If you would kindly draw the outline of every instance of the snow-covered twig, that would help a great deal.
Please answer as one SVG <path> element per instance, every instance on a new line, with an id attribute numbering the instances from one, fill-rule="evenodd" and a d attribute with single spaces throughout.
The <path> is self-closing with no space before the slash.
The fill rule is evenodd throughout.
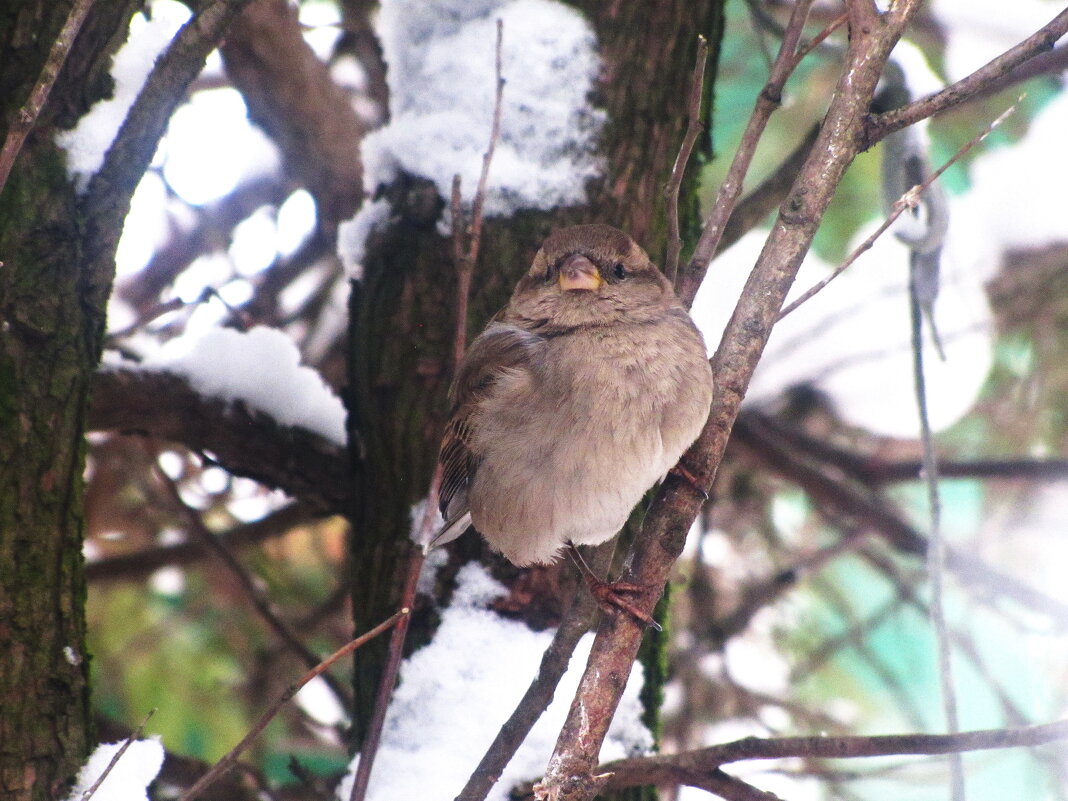
<path id="1" fill-rule="evenodd" d="M 139 739 L 144 728 L 147 723 L 157 710 L 153 708 L 148 713 L 137 728 L 131 732 L 100 775 L 82 795 L 79 801 L 89 801 L 135 740 Z"/>

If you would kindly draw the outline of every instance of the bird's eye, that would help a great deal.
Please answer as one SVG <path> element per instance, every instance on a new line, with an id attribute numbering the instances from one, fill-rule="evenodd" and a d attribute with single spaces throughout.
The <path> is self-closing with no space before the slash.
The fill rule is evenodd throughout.
<path id="1" fill-rule="evenodd" d="M 622 262 L 616 262 L 612 268 L 612 272 L 615 278 L 621 280 L 627 277 L 628 272 L 625 266 Z"/>

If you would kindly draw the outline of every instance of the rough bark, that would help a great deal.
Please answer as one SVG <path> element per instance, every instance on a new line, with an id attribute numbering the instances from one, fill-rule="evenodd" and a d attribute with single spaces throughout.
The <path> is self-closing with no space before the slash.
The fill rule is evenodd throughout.
<path id="1" fill-rule="evenodd" d="M 125 39 L 138 0 L 94 5 L 0 196 L 0 462 L 0 791 L 5 799 L 45 799 L 60 796 L 91 745 L 87 652 L 85 645 L 82 476 L 85 458 L 84 438 L 92 373 L 99 362 L 107 302 L 114 273 L 114 252 L 130 200 L 172 112 L 228 22 L 246 0 L 223 0 L 204 6 L 162 59 L 85 194 L 79 196 L 66 175 L 63 154 L 53 142 L 57 129 L 72 126 L 94 101 L 110 93 L 110 56 Z M 0 10 L 0 117 L 3 137 L 28 96 L 72 3 L 49 0 L 20 0 Z"/>
<path id="2" fill-rule="evenodd" d="M 134 2 L 99 5 L 86 23 L 35 131 L 30 134 L 0 199 L 0 450 L 0 794 L 6 799 L 44 799 L 54 797 L 77 769 L 89 748 L 91 729 L 84 612 L 85 584 L 82 566 L 82 475 L 85 457 L 83 440 L 89 384 L 98 359 L 104 307 L 86 303 L 75 193 L 66 178 L 62 155 L 51 141 L 57 118 L 84 108 L 103 88 L 109 53 L 128 24 Z M 9 5 L 0 17 L 0 61 L 5 65 L 0 107 L 5 124 L 12 120 L 26 97 L 72 3 L 30 0 Z M 85 82 L 75 87 L 69 71 L 79 68 Z"/>

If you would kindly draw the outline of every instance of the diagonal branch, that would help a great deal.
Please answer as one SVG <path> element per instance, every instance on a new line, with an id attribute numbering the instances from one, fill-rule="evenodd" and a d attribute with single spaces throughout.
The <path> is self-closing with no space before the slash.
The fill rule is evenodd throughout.
<path id="1" fill-rule="evenodd" d="M 316 200 L 317 212 L 322 228 L 333 231 L 339 221 L 354 215 L 364 195 L 360 145 L 367 128 L 358 116 L 346 91 L 335 83 L 326 64 L 320 60 L 304 39 L 296 7 L 283 0 L 255 0 L 235 19 L 220 50 L 227 74 L 248 104 L 250 118 L 266 131 L 282 152 L 288 175 L 298 176 Z"/>
<path id="2" fill-rule="evenodd" d="M 203 67 L 207 57 L 218 44 L 232 21 L 250 0 L 215 0 L 204 6 L 181 28 L 164 53 L 160 55 L 107 152 L 102 167 L 91 179 L 81 206 L 85 219 L 84 249 L 88 266 L 86 280 L 87 301 L 103 308 L 112 282 L 114 271 L 113 257 L 134 190 L 144 174 L 175 109 L 184 98 L 186 89 Z"/>
<path id="3" fill-rule="evenodd" d="M 4 187 L 27 136 L 33 128 L 76 38 L 95 0 L 77 0 L 72 6 L 63 26 L 55 40 L 42 70 L 25 103 L 11 122 L 0 150 L 0 193 Z"/>
<path id="4" fill-rule="evenodd" d="M 1040 30 L 971 74 L 934 94 L 882 114 L 870 115 L 865 119 L 862 133 L 864 138 L 863 150 L 869 147 L 889 134 L 955 106 L 984 92 L 991 83 L 999 80 L 1030 59 L 1052 49 L 1057 41 L 1068 32 L 1068 9 L 1065 9 Z"/>
<path id="5" fill-rule="evenodd" d="M 622 579 L 646 589 L 635 598 L 635 606 L 648 613 L 661 594 L 691 525 L 705 499 L 747 387 L 783 301 L 837 185 L 858 150 L 858 127 L 871 101 L 880 74 L 890 52 L 919 3 L 915 0 L 902 0 L 875 26 L 867 16 L 876 12 L 874 6 L 859 1 L 850 5 L 850 41 L 842 73 L 819 135 L 746 286 L 713 360 L 718 389 L 708 424 L 685 458 L 690 473 L 697 476 L 705 491 L 671 475 L 655 497 L 642 532 L 634 546 L 631 566 Z M 537 795 L 542 800 L 589 799 L 597 789 L 593 773 L 599 751 L 622 692 L 622 681 L 635 657 L 643 631 L 630 616 L 613 616 L 601 622 L 587 668 Z M 716 243 L 706 240 L 704 254 L 696 254 L 684 276 L 683 293 L 691 300 Z M 794 53 L 796 39 L 786 50 Z M 722 210 L 713 213 L 727 218 Z"/>

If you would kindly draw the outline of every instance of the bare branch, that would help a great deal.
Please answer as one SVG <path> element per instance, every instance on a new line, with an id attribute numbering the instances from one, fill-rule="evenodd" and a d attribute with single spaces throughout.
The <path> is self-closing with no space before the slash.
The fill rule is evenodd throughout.
<path id="1" fill-rule="evenodd" d="M 1052 49 L 1056 41 L 1068 32 L 1068 9 L 1065 9 L 1040 30 L 971 74 L 934 94 L 882 114 L 868 116 L 863 125 L 864 150 L 895 130 L 899 130 L 964 102 L 983 92 L 991 82 L 998 80 L 1023 63 L 1044 52 Z"/>
<path id="2" fill-rule="evenodd" d="M 1036 746 L 1068 739 L 1068 720 L 1040 725 L 964 732 L 950 735 L 910 734 L 861 737 L 824 737 L 749 738 L 674 755 L 642 757 L 607 763 L 597 767 L 599 772 L 612 774 L 606 786 L 613 789 L 650 784 L 690 784 L 700 787 L 703 780 L 723 765 L 740 761 L 794 757 L 810 759 L 837 759 L 888 756 L 942 755 L 974 751 Z"/>
<path id="3" fill-rule="evenodd" d="M 892 22 L 866 26 L 856 3 L 851 6 L 849 51 L 819 137 L 744 291 L 713 360 L 718 389 L 707 426 L 683 460 L 703 488 L 670 474 L 654 499 L 623 580 L 646 588 L 633 599 L 636 607 L 648 612 L 659 598 L 690 527 L 705 498 L 750 379 L 790 285 L 838 182 L 857 152 L 856 128 L 871 101 L 879 75 L 891 50 L 917 6 L 916 0 L 901 0 Z M 554 801 L 591 798 L 589 781 L 603 739 L 623 689 L 618 677 L 626 673 L 634 658 L 644 630 L 629 616 L 610 616 L 601 622 L 587 668 L 539 790 L 539 798 Z M 684 279 L 683 294 L 691 300 L 708 261 L 696 254 Z M 718 233 L 710 240 L 701 235 L 708 259 L 714 252 Z M 786 52 L 793 53 L 798 38 L 787 37 Z"/>
<path id="4" fill-rule="evenodd" d="M 403 608 L 369 631 L 351 641 L 303 675 L 282 694 L 279 698 L 258 720 L 242 740 L 221 759 L 185 793 L 180 797 L 178 801 L 192 801 L 216 780 L 232 768 L 237 759 L 287 702 L 306 684 L 329 668 L 337 661 L 346 656 L 389 629 L 410 614 L 409 608 Z"/>
<path id="5" fill-rule="evenodd" d="M 250 0 L 214 0 L 201 8 L 179 31 L 164 53 L 160 55 L 107 152 L 102 167 L 91 179 L 82 205 L 86 216 L 85 248 L 91 269 L 86 284 L 94 294 L 106 295 L 110 290 L 114 267 L 112 258 L 132 194 L 144 174 L 175 108 L 184 98 L 186 89 L 202 68 L 209 53 L 218 45 L 231 22 Z"/>
<path id="6" fill-rule="evenodd" d="M 289 174 L 298 177 L 315 198 L 321 226 L 332 232 L 339 221 L 350 217 L 359 207 L 364 195 L 360 145 L 367 129 L 356 113 L 348 93 L 334 82 L 329 70 L 304 39 L 296 7 L 283 0 L 255 0 L 234 21 L 220 50 L 228 76 L 245 99 L 251 118 L 279 145 Z"/>
<path id="7" fill-rule="evenodd" d="M 798 64 L 797 48 L 812 0 L 799 0 L 795 4 L 767 83 L 760 94 L 727 174 L 717 194 L 713 209 L 705 223 L 693 254 L 679 280 L 679 295 L 687 305 L 691 304 L 711 260 L 717 251 L 724 228 L 742 191 L 745 177 L 759 141 L 771 115 L 781 104 L 782 91 L 786 81 Z"/>

